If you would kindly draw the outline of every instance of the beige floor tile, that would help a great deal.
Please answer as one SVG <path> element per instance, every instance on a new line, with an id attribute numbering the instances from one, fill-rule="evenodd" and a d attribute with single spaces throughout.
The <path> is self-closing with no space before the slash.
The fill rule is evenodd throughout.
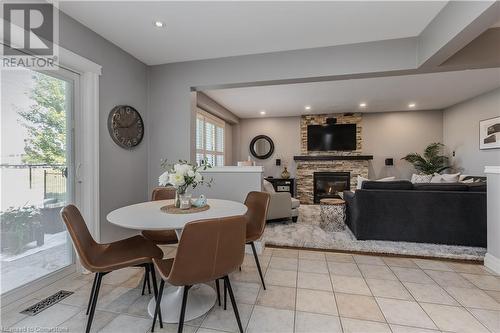
<path id="1" fill-rule="evenodd" d="M 328 267 L 331 274 L 336 275 L 349 276 L 358 277 L 362 277 L 361 271 L 358 269 L 358 265 L 354 263 L 348 263 L 332 262 L 328 262 Z"/>
<path id="2" fill-rule="evenodd" d="M 225 311 L 223 307 L 216 306 L 211 309 L 203 321 L 200 327 L 206 328 L 225 331 L 230 332 L 238 332 L 238 327 L 235 315 L 230 302 L 228 302 L 227 309 Z M 246 326 L 249 320 L 252 310 L 253 306 L 246 304 L 237 304 L 239 314 L 242 325 L 244 328 Z"/>
<path id="3" fill-rule="evenodd" d="M 365 295 L 371 296 L 371 293 L 364 279 L 355 277 L 343 276 L 339 276 L 331 275 L 331 279 L 333 284 L 334 291 L 337 292 L 354 294 Z"/>
<path id="4" fill-rule="evenodd" d="M 258 295 L 256 303 L 258 305 L 277 308 L 293 310 L 295 309 L 296 289 L 287 287 L 268 285 L 265 290 L 261 288 Z"/>
<path id="5" fill-rule="evenodd" d="M 39 302 L 39 299 L 30 298 L 22 301 L 21 300 L 16 304 L 11 304 L 0 309 L 0 327 L 6 328 L 11 326 L 25 318 L 29 317 L 28 316 L 19 312 Z"/>
<path id="6" fill-rule="evenodd" d="M 354 255 L 354 260 L 359 264 L 364 264 L 381 265 L 385 265 L 384 260 L 383 262 L 382 257 L 373 256 L 369 255 Z"/>
<path id="7" fill-rule="evenodd" d="M 386 265 L 398 267 L 417 268 L 419 267 L 414 263 L 412 259 L 408 258 L 388 257 L 384 257 L 383 260 L 386 264 Z"/>
<path id="8" fill-rule="evenodd" d="M 277 270 L 273 269 L 268 269 L 265 276 L 265 280 L 266 284 L 273 285 L 289 287 L 296 287 L 297 273 L 296 271 Z"/>
<path id="9" fill-rule="evenodd" d="M 235 297 L 237 303 L 250 304 L 255 304 L 258 293 L 261 288 L 261 284 L 254 283 L 250 283 L 234 281 L 231 284 Z M 221 290 L 223 290 L 223 283 L 221 280 L 220 285 Z"/>
<path id="10" fill-rule="evenodd" d="M 410 294 L 402 284 L 398 281 L 387 280 L 369 279 L 365 279 L 371 291 L 374 296 L 399 299 L 408 300 L 414 300 Z"/>
<path id="11" fill-rule="evenodd" d="M 437 285 L 422 284 L 407 282 L 403 283 L 413 296 L 418 302 L 422 302 L 442 304 L 449 305 L 459 305 L 444 289 Z"/>
<path id="12" fill-rule="evenodd" d="M 300 311 L 318 313 L 332 315 L 338 315 L 335 299 L 333 292 L 322 291 L 305 289 L 297 289 L 296 311 Z"/>
<path id="13" fill-rule="evenodd" d="M 453 269 L 446 263 L 441 261 L 424 259 L 414 259 L 413 261 L 422 269 L 445 271 L 453 271 Z"/>
<path id="14" fill-rule="evenodd" d="M 58 326 L 60 328 L 70 333 L 75 332 L 85 332 L 86 327 L 88 318 L 85 311 L 81 311 L 74 316 L 69 319 Z M 113 319 L 119 315 L 115 313 L 100 310 L 95 312 L 91 328 L 91 332 L 97 332 L 101 330 L 105 326 L 113 320 Z"/>
<path id="15" fill-rule="evenodd" d="M 344 317 L 367 320 L 382 322 L 385 322 L 385 319 L 374 298 L 369 296 L 356 295 L 348 294 L 336 293 L 336 299 L 338 303 L 338 308 L 340 316 Z"/>
<path id="16" fill-rule="evenodd" d="M 301 250 L 300 252 L 299 250 L 299 259 L 303 259 L 318 260 L 324 261 L 325 259 L 325 254 L 324 252 L 314 251 L 305 251 Z"/>
<path id="17" fill-rule="evenodd" d="M 439 333 L 439 331 L 437 330 L 432 330 L 428 329 L 411 327 L 407 326 L 398 325 L 390 324 L 390 327 L 393 333 Z"/>
<path id="18" fill-rule="evenodd" d="M 254 269 L 256 268 L 256 264 L 255 259 L 253 255 L 248 255 L 248 254 L 244 256 L 244 260 L 242 266 L 242 267 L 246 267 Z M 271 257 L 272 256 L 258 256 L 260 265 L 261 265 L 261 268 L 265 268 L 269 265 Z"/>
<path id="19" fill-rule="evenodd" d="M 496 291 L 484 290 L 487 294 L 493 298 L 498 302 L 500 303 L 500 291 Z"/>
<path id="20" fill-rule="evenodd" d="M 298 259 L 296 258 L 287 258 L 277 257 L 273 256 L 270 261 L 269 266 L 269 268 L 273 269 L 288 270 L 296 271 L 298 266 Z"/>
<path id="21" fill-rule="evenodd" d="M 272 255 L 274 250 L 273 248 L 265 247 L 264 248 L 261 255 L 266 256 L 270 256 Z"/>
<path id="22" fill-rule="evenodd" d="M 487 275 L 491 275 L 491 273 L 487 271 L 483 265 L 476 264 L 458 263 L 454 263 L 452 262 L 447 264 L 455 271 L 459 273 L 467 273 L 474 274 Z"/>
<path id="23" fill-rule="evenodd" d="M 56 304 L 34 316 L 29 316 L 14 324 L 13 327 L 17 329 L 12 332 L 18 331 L 20 332 L 24 332 L 26 331 L 21 331 L 18 329 L 24 328 L 35 329 L 38 327 L 56 327 L 69 319 L 74 316 L 81 311 L 81 308 L 68 305 L 60 304 Z"/>
<path id="24" fill-rule="evenodd" d="M 147 332 L 150 328 L 152 324 L 152 318 L 144 318 L 122 314 L 121 314 L 116 317 L 103 328 L 100 332 L 105 333 L 114 333 L 118 332 L 123 333 L 130 333 Z"/>
<path id="25" fill-rule="evenodd" d="M 480 288 L 485 290 L 500 291 L 500 280 L 497 276 L 480 275 L 464 273 L 461 273 L 461 275 L 476 286 Z"/>
<path id="26" fill-rule="evenodd" d="M 231 281 L 249 282 L 252 283 L 261 283 L 261 282 L 257 268 L 242 267 L 241 271 L 238 270 L 230 274 Z M 267 271 L 263 269 L 264 276 L 266 272 Z"/>
<path id="27" fill-rule="evenodd" d="M 378 279 L 393 280 L 397 280 L 397 278 L 387 266 L 377 265 L 362 264 L 358 264 L 359 268 L 363 274 L 364 278 Z"/>
<path id="28" fill-rule="evenodd" d="M 87 306 L 89 300 L 92 284 L 93 283 L 89 283 L 74 291 L 74 293 L 68 297 L 60 301 L 60 303 L 65 304 L 76 306 Z M 99 295 L 99 301 L 117 287 L 114 285 L 102 284 L 100 288 Z"/>
<path id="29" fill-rule="evenodd" d="M 403 282 L 425 283 L 426 284 L 434 284 L 434 281 L 428 276 L 424 272 L 424 271 L 418 268 L 395 267 L 391 267 L 391 269 L 399 279 Z"/>
<path id="30" fill-rule="evenodd" d="M 300 259 L 299 262 L 298 270 L 302 272 L 317 273 L 325 273 L 325 274 L 329 273 L 326 261 L 315 260 L 305 259 Z"/>
<path id="31" fill-rule="evenodd" d="M 98 298 L 97 309 L 101 309 L 114 312 L 124 312 L 140 297 L 146 297 L 141 295 L 141 289 L 134 289 L 126 288 L 118 286 L 112 290 L 107 294 L 103 296 Z"/>
<path id="32" fill-rule="evenodd" d="M 465 279 L 459 274 L 455 272 L 425 270 L 425 273 L 429 275 L 436 283 L 443 287 L 451 287 L 468 288 L 472 288 L 475 286 Z"/>
<path id="33" fill-rule="evenodd" d="M 130 268 L 125 268 L 110 272 L 110 273 L 105 275 L 102 279 L 102 283 L 104 284 L 123 285 L 123 283 L 131 278 L 136 277 L 142 278 L 145 272 L 144 268 L 134 267 L 128 267 Z"/>
<path id="34" fill-rule="evenodd" d="M 495 311 L 482 309 L 469 309 L 478 320 L 491 331 L 495 333 L 500 333 L 500 313 L 499 311 Z"/>
<path id="35" fill-rule="evenodd" d="M 498 302 L 483 291 L 477 288 L 465 288 L 449 287 L 445 287 L 446 291 L 452 296 L 461 304 L 466 307 L 485 309 L 494 310 L 500 310 L 500 305 Z"/>
<path id="36" fill-rule="evenodd" d="M 313 332 L 318 333 L 342 333 L 342 329 L 340 323 L 339 317 L 322 314 L 303 312 L 297 311 L 295 317 L 295 333 L 309 333 Z"/>
<path id="37" fill-rule="evenodd" d="M 319 290 L 332 291 L 332 285 L 329 274 L 308 273 L 302 272 L 298 272 L 298 276 L 297 285 L 298 288 L 312 289 Z"/>
<path id="38" fill-rule="evenodd" d="M 421 303 L 421 305 L 439 328 L 444 331 L 454 332 L 475 333 L 487 332 L 489 331 L 467 311 L 463 308 L 437 304 Z"/>
<path id="39" fill-rule="evenodd" d="M 209 329 L 199 327 L 196 331 L 196 333 L 227 333 L 223 331 Z M 167 333 L 176 333 L 177 331 L 176 329 L 175 331 L 169 332 Z M 156 328 L 155 331 L 156 333 Z"/>
<path id="40" fill-rule="evenodd" d="M 134 301 L 125 311 L 128 314 L 134 315 L 136 316 L 149 317 L 148 309 L 147 308 L 150 301 L 152 297 L 151 295 L 143 295 L 145 296 L 141 296 Z"/>
<path id="41" fill-rule="evenodd" d="M 386 323 L 369 321 L 347 318 L 341 318 L 342 323 L 343 327 L 344 333 L 391 333 L 390 327 Z"/>
<path id="42" fill-rule="evenodd" d="M 290 249 L 284 249 L 276 248 L 274 249 L 273 250 L 273 257 L 296 258 L 298 258 L 298 250 Z"/>
<path id="43" fill-rule="evenodd" d="M 288 310 L 271 308 L 260 306 L 255 306 L 247 327 L 246 333 L 273 333 L 277 332 L 284 333 L 292 333 L 294 329 L 294 311 Z"/>
<path id="44" fill-rule="evenodd" d="M 354 259 L 352 255 L 343 253 L 340 253 L 329 252 L 325 253 L 326 260 L 329 261 L 344 263 L 354 263 Z"/>
<path id="45" fill-rule="evenodd" d="M 432 329 L 436 329 L 436 327 L 430 318 L 421 308 L 418 303 L 409 301 L 392 299 L 382 298 L 377 297 L 376 300 L 386 318 L 388 323 L 416 327 Z"/>

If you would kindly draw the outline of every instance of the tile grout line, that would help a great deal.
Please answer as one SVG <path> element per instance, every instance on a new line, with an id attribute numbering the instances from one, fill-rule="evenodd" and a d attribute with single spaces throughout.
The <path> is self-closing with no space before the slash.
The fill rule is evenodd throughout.
<path id="1" fill-rule="evenodd" d="M 336 292 L 335 293 L 333 282 L 331 277 L 332 275 L 330 268 L 329 264 L 328 266 L 328 261 L 325 254 L 326 264 L 326 265 L 328 272 L 329 278 L 332 289 L 333 295 L 335 301 L 335 305 L 337 310 L 338 318 L 340 326 L 341 331 L 343 332 L 345 331 L 343 325 L 338 302 Z"/>

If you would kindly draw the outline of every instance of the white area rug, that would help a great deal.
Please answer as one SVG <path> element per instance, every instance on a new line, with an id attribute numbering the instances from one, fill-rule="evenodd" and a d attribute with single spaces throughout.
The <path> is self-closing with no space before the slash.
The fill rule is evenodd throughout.
<path id="1" fill-rule="evenodd" d="M 263 241 L 268 245 L 339 250 L 348 251 L 356 251 L 374 253 L 424 256 L 455 259 L 483 260 L 486 252 L 485 248 L 431 244 L 385 241 L 358 241 L 347 227 L 343 232 L 328 233 L 319 227 L 320 217 L 320 210 L 319 205 L 302 205 L 299 209 L 299 218 L 297 223 L 288 222 L 284 224 L 279 222 L 267 224 L 263 237 Z"/>

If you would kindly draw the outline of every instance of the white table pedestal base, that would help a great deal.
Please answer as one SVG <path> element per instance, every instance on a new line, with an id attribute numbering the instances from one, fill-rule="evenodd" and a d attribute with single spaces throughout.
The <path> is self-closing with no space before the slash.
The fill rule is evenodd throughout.
<path id="1" fill-rule="evenodd" d="M 185 316 L 185 322 L 189 321 L 201 316 L 209 311 L 214 305 L 216 301 L 216 293 L 213 288 L 205 284 L 198 284 L 190 288 L 188 295 Z M 170 287 L 164 289 L 163 295 L 161 301 L 161 308 L 162 318 L 164 323 L 178 323 L 179 319 L 182 302 L 183 292 L 183 288 L 181 287 L 170 286 Z M 148 312 L 151 317 L 153 317 L 156 303 L 153 296 L 148 305 Z"/>

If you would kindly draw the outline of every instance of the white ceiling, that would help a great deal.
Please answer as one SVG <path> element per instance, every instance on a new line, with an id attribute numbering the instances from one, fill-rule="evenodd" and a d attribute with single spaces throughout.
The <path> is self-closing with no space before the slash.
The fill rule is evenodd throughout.
<path id="1" fill-rule="evenodd" d="M 401 76 L 306 83 L 213 90 L 207 90 L 205 93 L 238 116 L 242 118 L 251 118 L 260 117 L 260 111 L 266 110 L 266 117 L 294 116 L 311 113 L 354 112 L 373 112 L 442 109 L 500 87 L 500 68 L 486 69 Z M 415 103 L 416 107 L 412 109 L 408 108 L 408 103 Z M 359 107 L 359 103 L 366 103 L 367 107 L 363 109 Z M 309 112 L 303 108 L 309 104 L 312 108 Z"/>
<path id="2" fill-rule="evenodd" d="M 376 2 L 372 1 L 340 2 L 267 2 L 263 1 L 245 2 L 189 2 L 73 1 L 60 1 L 60 8 L 66 13 L 145 63 L 151 65 L 192 60 L 337 45 L 417 36 L 445 5 L 447 1 L 397 1 Z M 152 23 L 157 20 L 164 21 L 166 28 L 155 28 Z"/>

